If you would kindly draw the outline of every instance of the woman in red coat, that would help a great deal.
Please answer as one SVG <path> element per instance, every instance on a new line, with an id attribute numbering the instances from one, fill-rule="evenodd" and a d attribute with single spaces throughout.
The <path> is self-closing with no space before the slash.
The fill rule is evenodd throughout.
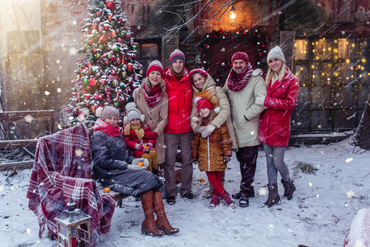
<path id="1" fill-rule="evenodd" d="M 269 208 L 280 200 L 277 184 L 277 173 L 279 172 L 282 178 L 282 182 L 284 189 L 284 196 L 290 201 L 296 188 L 290 178 L 288 169 L 284 161 L 284 156 L 286 148 L 288 144 L 290 132 L 290 117 L 297 100 L 299 91 L 299 85 L 298 78 L 285 66 L 285 58 L 283 53 L 278 45 L 270 51 L 268 55 L 268 60 L 269 69 L 266 78 L 267 96 L 260 96 L 256 97 L 255 103 L 268 107 L 261 115 L 259 129 L 259 141 L 263 143 L 264 148 L 266 155 L 267 165 L 269 198 L 265 203 Z"/>

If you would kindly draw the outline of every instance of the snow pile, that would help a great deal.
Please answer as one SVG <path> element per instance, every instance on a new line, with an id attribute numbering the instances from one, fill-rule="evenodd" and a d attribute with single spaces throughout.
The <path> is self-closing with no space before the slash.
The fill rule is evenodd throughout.
<path id="1" fill-rule="evenodd" d="M 354 218 L 351 224 L 351 226 L 347 235 L 345 239 L 344 247 L 370 247 L 370 208 L 365 208 L 360 210 Z"/>

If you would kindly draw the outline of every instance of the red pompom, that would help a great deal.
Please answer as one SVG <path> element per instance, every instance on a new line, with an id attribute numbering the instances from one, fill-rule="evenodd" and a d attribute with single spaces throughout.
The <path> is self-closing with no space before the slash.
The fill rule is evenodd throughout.
<path id="1" fill-rule="evenodd" d="M 106 3 L 106 7 L 111 10 L 114 10 L 116 8 L 115 5 L 114 1 L 107 1 Z"/>

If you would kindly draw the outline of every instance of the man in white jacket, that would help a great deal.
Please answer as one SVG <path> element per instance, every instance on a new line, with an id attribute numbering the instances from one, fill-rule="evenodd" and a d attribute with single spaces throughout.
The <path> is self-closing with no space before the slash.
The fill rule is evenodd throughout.
<path id="1" fill-rule="evenodd" d="M 255 104 L 255 98 L 259 95 L 266 96 L 266 88 L 262 74 L 262 70 L 258 69 L 254 70 L 249 62 L 249 58 L 247 54 L 243 52 L 237 52 L 232 57 L 232 69 L 229 74 L 225 84 L 224 89 L 228 96 L 230 103 L 231 112 L 237 143 L 239 148 L 236 154 L 239 162 L 242 179 L 241 178 L 240 190 L 237 194 L 233 195 L 233 199 L 239 199 L 239 207 L 245 207 L 249 206 L 249 197 L 254 197 L 254 178 L 256 167 L 256 163 L 258 152 L 258 148 L 260 144 L 258 140 L 259 122 L 259 116 L 266 107 Z"/>

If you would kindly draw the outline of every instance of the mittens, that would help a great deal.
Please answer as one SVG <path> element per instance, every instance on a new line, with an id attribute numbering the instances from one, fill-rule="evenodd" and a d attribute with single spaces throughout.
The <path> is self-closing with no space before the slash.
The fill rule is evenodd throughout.
<path id="1" fill-rule="evenodd" d="M 143 144 L 135 144 L 135 146 L 136 150 L 141 151 L 143 151 L 145 149 Z"/>
<path id="2" fill-rule="evenodd" d="M 199 126 L 201 127 L 195 128 L 195 130 L 197 133 L 202 134 L 203 130 L 204 131 L 206 127 L 204 126 Z"/>
<path id="3" fill-rule="evenodd" d="M 216 126 L 212 124 L 209 124 L 204 130 L 202 133 L 202 137 L 205 138 L 206 138 L 212 134 L 212 133 L 216 128 Z"/>
<path id="4" fill-rule="evenodd" d="M 228 157 L 224 157 L 224 162 L 227 163 L 232 159 Z"/>

